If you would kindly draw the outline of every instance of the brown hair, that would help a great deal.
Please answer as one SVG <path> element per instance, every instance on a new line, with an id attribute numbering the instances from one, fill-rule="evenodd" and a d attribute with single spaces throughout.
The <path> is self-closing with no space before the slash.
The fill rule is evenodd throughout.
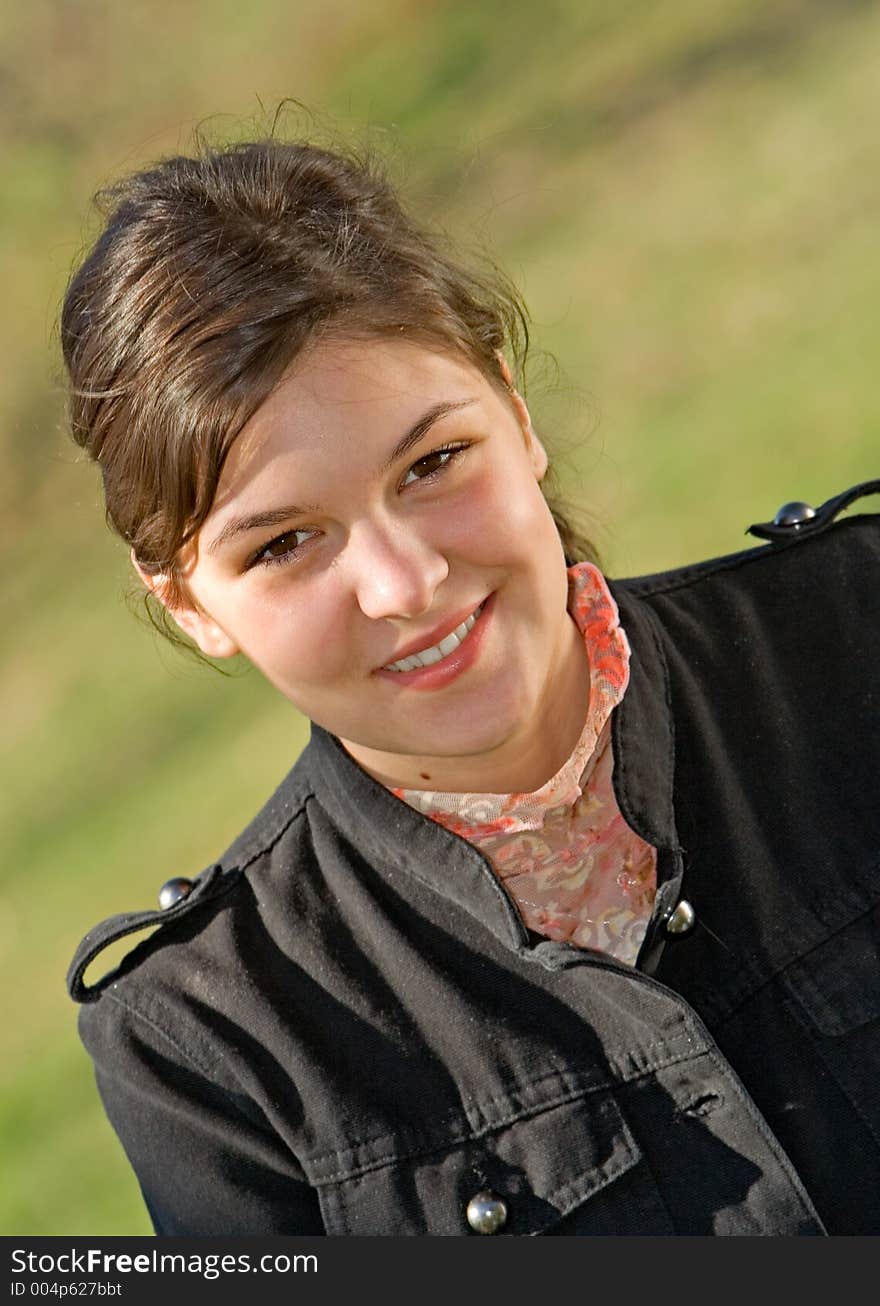
<path id="1" fill-rule="evenodd" d="M 529 345 L 527 312 L 515 288 L 495 266 L 484 274 L 460 265 L 440 235 L 423 229 L 408 215 L 376 156 L 270 139 L 219 148 L 202 147 L 196 157 L 173 157 L 110 186 L 95 197 L 105 228 L 69 283 L 61 314 L 61 343 L 70 381 L 70 418 L 73 437 L 101 467 L 108 524 L 127 542 L 145 572 L 167 574 L 172 603 L 184 593 L 177 564 L 181 550 L 197 533 L 210 511 L 226 456 L 243 427 L 268 396 L 295 357 L 322 334 L 402 336 L 463 355 L 496 385 L 505 386 L 495 351 L 505 351 L 521 377 Z M 596 555 L 551 503 L 568 562 Z"/>

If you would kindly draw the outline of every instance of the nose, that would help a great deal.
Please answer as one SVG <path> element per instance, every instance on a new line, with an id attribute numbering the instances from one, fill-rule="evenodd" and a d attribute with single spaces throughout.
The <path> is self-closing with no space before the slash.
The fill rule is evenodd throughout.
<path id="1" fill-rule="evenodd" d="M 350 534 L 348 546 L 357 602 L 363 613 L 373 619 L 400 617 L 411 618 L 430 610 L 437 589 L 449 573 L 448 563 L 443 554 L 416 533 L 398 524 L 381 527 L 374 523 L 361 523 Z"/>

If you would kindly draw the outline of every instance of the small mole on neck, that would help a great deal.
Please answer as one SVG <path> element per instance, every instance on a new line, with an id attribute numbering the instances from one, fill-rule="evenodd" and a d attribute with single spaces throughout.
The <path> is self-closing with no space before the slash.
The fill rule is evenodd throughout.
<path id="1" fill-rule="evenodd" d="M 430 780 L 430 775 L 425 772 L 420 772 L 420 777 L 424 780 Z"/>

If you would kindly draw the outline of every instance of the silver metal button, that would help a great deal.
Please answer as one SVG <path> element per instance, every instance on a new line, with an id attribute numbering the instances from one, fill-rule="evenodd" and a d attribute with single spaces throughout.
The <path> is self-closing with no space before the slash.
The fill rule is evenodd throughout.
<path id="1" fill-rule="evenodd" d="M 815 509 L 805 502 L 794 501 L 785 504 L 779 508 L 773 520 L 773 525 L 797 528 L 817 515 Z"/>
<path id="2" fill-rule="evenodd" d="M 174 877 L 166 882 L 160 889 L 158 897 L 159 905 L 162 910 L 166 910 L 176 905 L 181 901 L 189 896 L 193 888 L 193 881 L 183 877 Z"/>
<path id="3" fill-rule="evenodd" d="M 691 904 L 686 899 L 681 899 L 667 919 L 665 924 L 666 932 L 671 935 L 682 935 L 688 933 L 693 927 L 696 922 L 696 914 Z"/>
<path id="4" fill-rule="evenodd" d="M 479 1192 L 469 1202 L 466 1209 L 466 1218 L 471 1229 L 480 1234 L 495 1234 L 506 1224 L 508 1212 L 506 1204 L 501 1197 L 487 1190 Z"/>

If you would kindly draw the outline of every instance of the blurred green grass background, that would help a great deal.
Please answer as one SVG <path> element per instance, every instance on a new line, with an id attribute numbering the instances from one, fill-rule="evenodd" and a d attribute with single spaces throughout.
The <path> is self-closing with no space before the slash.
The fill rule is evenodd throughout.
<path id="1" fill-rule="evenodd" d="M 247 821 L 295 759 L 307 736 L 306 723 L 253 673 L 224 679 L 166 650 L 126 609 L 127 557 L 103 526 L 97 478 L 66 438 L 54 323 L 69 271 L 95 228 L 87 203 L 98 186 L 161 155 L 187 150 L 198 122 L 215 138 L 242 138 L 264 129 L 281 99 L 293 96 L 314 111 L 319 139 L 350 132 L 383 148 L 413 205 L 467 243 L 486 245 L 520 285 L 532 310 L 534 342 L 559 360 L 559 384 L 538 361 L 528 393 L 538 431 L 560 450 L 561 481 L 582 509 L 611 575 L 651 571 L 747 546 L 742 531 L 792 497 L 816 502 L 880 472 L 878 367 L 880 7 L 862 0 L 713 0 L 543 0 L 374 0 L 258 0 L 254 2 L 39 0 L 0 12 L 2 337 L 0 436 L 3 640 L 0 936 L 8 1007 L 3 1029 L 1 1232 L 12 1234 L 106 1235 L 150 1232 L 135 1181 L 102 1113 L 62 978 L 78 939 L 101 916 L 153 904 L 161 881 L 206 866 Z M 314 132 L 308 113 L 291 108 L 282 120 L 289 135 Z"/>

